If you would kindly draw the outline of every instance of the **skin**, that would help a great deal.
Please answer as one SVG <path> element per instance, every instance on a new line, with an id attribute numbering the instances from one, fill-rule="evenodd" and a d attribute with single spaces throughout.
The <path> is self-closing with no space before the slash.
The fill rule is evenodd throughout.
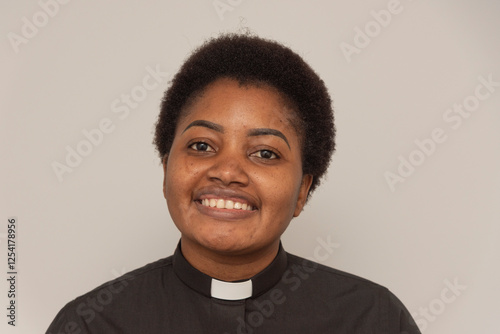
<path id="1" fill-rule="evenodd" d="M 250 278 L 270 264 L 278 252 L 280 239 L 293 217 L 298 217 L 305 203 L 312 180 L 312 175 L 303 175 L 301 159 L 301 139 L 290 121 L 295 115 L 276 89 L 265 85 L 242 85 L 231 79 L 219 79 L 210 85 L 190 103 L 177 124 L 176 134 L 169 154 L 163 159 L 164 175 L 163 190 L 172 219 L 181 233 L 181 244 L 183 255 L 194 267 L 208 275 L 221 280 L 232 281 Z M 238 201 L 252 205 L 253 211 L 205 207 L 200 201 L 206 198 Z"/>

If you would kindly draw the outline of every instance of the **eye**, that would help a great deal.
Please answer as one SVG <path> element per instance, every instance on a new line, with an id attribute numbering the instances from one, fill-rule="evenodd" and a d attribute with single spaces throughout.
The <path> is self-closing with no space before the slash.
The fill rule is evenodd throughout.
<path id="1" fill-rule="evenodd" d="M 215 150 L 208 144 L 204 142 L 196 142 L 192 144 L 188 147 L 196 151 L 209 152 L 214 152 Z"/>
<path id="2" fill-rule="evenodd" d="M 253 156 L 264 159 L 269 160 L 275 159 L 279 159 L 279 157 L 277 154 L 270 150 L 260 150 L 256 152 L 250 155 Z"/>

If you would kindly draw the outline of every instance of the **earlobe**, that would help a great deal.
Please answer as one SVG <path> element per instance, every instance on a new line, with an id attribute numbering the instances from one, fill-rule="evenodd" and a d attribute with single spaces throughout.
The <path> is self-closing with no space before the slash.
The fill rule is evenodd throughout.
<path id="1" fill-rule="evenodd" d="M 309 190 L 313 180 L 313 176 L 309 174 L 307 174 L 303 176 L 302 181 L 300 188 L 295 210 L 293 216 L 297 218 L 300 214 L 307 200 Z"/>

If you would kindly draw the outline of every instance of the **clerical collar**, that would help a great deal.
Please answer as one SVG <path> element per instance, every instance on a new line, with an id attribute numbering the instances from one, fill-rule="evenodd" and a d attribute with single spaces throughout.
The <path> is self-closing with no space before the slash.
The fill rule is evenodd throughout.
<path id="1" fill-rule="evenodd" d="M 279 282 L 287 266 L 287 256 L 281 244 L 277 255 L 271 264 L 262 271 L 248 280 L 237 282 L 226 282 L 215 279 L 203 273 L 192 266 L 183 256 L 179 242 L 176 250 L 173 256 L 173 267 L 176 274 L 184 283 L 194 290 L 208 297 L 226 300 L 240 300 L 252 297 L 254 298 L 266 292 Z"/>

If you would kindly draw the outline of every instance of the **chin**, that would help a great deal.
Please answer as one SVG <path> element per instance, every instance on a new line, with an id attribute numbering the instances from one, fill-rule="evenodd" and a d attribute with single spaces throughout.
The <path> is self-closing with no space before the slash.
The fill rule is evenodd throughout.
<path id="1" fill-rule="evenodd" d="M 202 238 L 201 237 L 200 244 L 206 248 L 218 253 L 231 254 L 235 255 L 243 253 L 247 250 L 251 249 L 255 245 L 250 244 L 249 240 L 245 237 L 241 238 L 232 234 L 216 234 L 214 233 L 210 235 Z"/>

